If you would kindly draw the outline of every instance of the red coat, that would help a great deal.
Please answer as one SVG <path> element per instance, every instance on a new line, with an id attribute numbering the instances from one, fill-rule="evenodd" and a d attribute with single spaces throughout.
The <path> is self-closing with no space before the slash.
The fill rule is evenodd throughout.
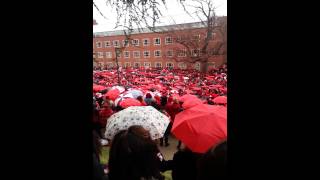
<path id="1" fill-rule="evenodd" d="M 173 121 L 174 121 L 175 115 L 179 113 L 181 108 L 180 104 L 178 103 L 167 103 L 166 107 L 165 105 L 165 110 L 167 111 L 170 116 L 172 120 Z"/>
<path id="2" fill-rule="evenodd" d="M 103 127 L 105 127 L 107 123 L 107 119 L 113 114 L 113 111 L 109 108 L 105 108 L 105 107 L 101 109 L 99 113 L 99 124 Z"/>

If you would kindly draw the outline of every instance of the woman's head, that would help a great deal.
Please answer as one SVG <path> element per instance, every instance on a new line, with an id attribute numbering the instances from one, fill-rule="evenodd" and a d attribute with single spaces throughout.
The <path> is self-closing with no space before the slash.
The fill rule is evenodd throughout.
<path id="1" fill-rule="evenodd" d="M 109 174 L 110 180 L 126 179 L 139 180 L 143 177 L 147 179 L 153 177 L 158 178 L 162 177 L 159 170 L 159 161 L 157 155 L 158 151 L 157 146 L 153 140 L 152 142 L 149 132 L 141 126 L 131 126 L 128 130 L 124 130 L 115 135 L 111 143 L 110 153 L 109 158 Z"/>
<path id="2" fill-rule="evenodd" d="M 143 101 L 143 97 L 142 96 L 138 96 L 136 99 L 141 102 Z"/>
<path id="3" fill-rule="evenodd" d="M 149 93 L 147 93 L 146 96 L 146 98 L 152 98 L 152 95 Z"/>

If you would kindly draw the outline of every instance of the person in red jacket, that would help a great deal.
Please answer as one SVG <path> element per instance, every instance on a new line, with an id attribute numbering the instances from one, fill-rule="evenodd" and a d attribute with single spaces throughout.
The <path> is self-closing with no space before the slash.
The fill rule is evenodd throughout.
<path id="1" fill-rule="evenodd" d="M 107 123 L 107 119 L 114 113 L 109 103 L 107 102 L 105 102 L 100 110 L 99 115 L 99 120 L 100 128 L 105 128 Z"/>

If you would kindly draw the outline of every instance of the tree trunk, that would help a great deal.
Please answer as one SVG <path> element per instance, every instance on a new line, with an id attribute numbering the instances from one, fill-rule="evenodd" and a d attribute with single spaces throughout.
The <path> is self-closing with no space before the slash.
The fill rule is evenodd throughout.
<path id="1" fill-rule="evenodd" d="M 203 61 L 205 62 L 201 62 L 200 67 L 200 71 L 204 73 L 207 72 L 208 68 L 208 61 Z"/>

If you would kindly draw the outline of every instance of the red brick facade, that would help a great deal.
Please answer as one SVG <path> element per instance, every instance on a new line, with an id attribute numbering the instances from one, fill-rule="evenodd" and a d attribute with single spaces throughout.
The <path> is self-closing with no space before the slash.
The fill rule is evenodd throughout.
<path id="1" fill-rule="evenodd" d="M 192 28 L 194 29 L 180 30 L 175 31 L 174 34 L 167 32 L 155 33 L 153 32 L 132 34 L 130 37 L 131 41 L 128 47 L 122 48 L 122 52 L 119 58 L 119 65 L 124 67 L 128 66 L 135 67 L 138 63 L 139 66 L 152 67 L 159 67 L 160 65 L 163 67 L 173 66 L 175 68 L 200 68 L 200 64 L 196 63 L 190 64 L 184 62 L 185 57 L 179 57 L 177 49 L 182 45 L 175 43 L 176 38 L 180 36 L 188 36 L 193 35 L 197 36 L 199 35 L 202 40 L 206 37 L 206 28 Z M 118 42 L 119 47 L 123 47 L 126 36 L 122 35 L 111 35 L 117 33 L 109 32 L 105 32 L 108 34 L 103 36 L 95 34 L 93 40 L 94 61 L 94 66 L 106 66 L 110 67 L 115 66 L 115 58 L 116 56 L 115 49 Z M 209 58 L 209 66 L 219 66 L 226 62 L 226 55 L 217 55 Z M 214 47 L 216 42 L 221 41 L 221 37 L 215 34 L 213 38 L 208 45 Z M 132 44 L 135 39 L 137 43 L 137 47 Z M 156 38 L 160 38 L 160 44 L 156 44 L 158 40 Z M 149 44 L 145 44 L 146 39 Z M 171 36 L 172 43 L 170 43 L 170 38 Z"/>

